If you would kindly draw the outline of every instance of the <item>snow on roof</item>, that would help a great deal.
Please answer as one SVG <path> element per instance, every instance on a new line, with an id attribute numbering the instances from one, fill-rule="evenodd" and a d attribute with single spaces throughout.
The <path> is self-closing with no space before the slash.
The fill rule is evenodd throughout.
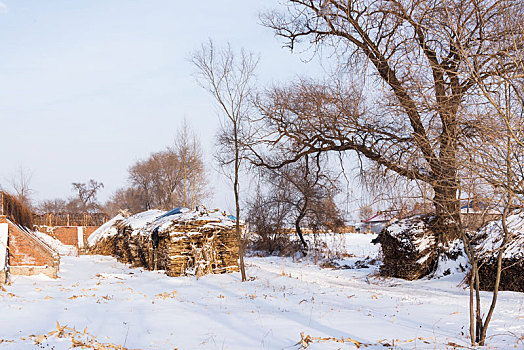
<path id="1" fill-rule="evenodd" d="M 132 230 L 132 235 L 149 235 L 156 229 L 160 233 L 169 231 L 172 234 L 176 233 L 176 227 L 188 224 L 199 225 L 205 228 L 216 227 L 233 227 L 235 224 L 235 220 L 231 219 L 225 212 L 221 212 L 217 209 L 213 210 L 207 210 L 203 208 L 192 210 L 185 208 L 176 208 L 169 211 L 155 210 L 151 210 L 126 217 L 124 217 L 121 213 L 97 229 L 88 239 L 88 245 L 93 246 L 98 240 L 118 234 L 118 227 L 130 227 Z"/>
<path id="2" fill-rule="evenodd" d="M 524 211 L 519 211 L 507 217 L 506 221 L 508 230 L 511 235 L 510 241 L 503 255 L 503 258 L 519 259 L 524 257 Z M 478 235 L 479 239 L 477 240 L 476 249 L 480 257 L 496 256 L 498 250 L 501 246 L 503 237 L 502 220 L 498 220 L 490 223 L 478 231 Z"/>
<path id="3" fill-rule="evenodd" d="M 390 221 L 398 217 L 399 211 L 395 210 L 390 210 L 386 211 L 380 211 L 376 214 L 369 218 L 365 220 L 362 221 L 365 223 L 381 223 Z"/>

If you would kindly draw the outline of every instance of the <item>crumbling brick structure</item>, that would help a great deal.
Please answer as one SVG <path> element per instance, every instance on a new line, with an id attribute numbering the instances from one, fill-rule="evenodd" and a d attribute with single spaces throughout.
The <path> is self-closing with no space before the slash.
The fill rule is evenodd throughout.
<path id="1" fill-rule="evenodd" d="M 2 276 L 0 276 L 0 282 L 4 282 L 6 277 L 6 272 L 13 275 L 35 275 L 41 273 L 52 278 L 57 278 L 60 260 L 58 254 L 28 230 L 12 222 L 5 216 L 0 216 L 0 224 L 3 228 L 3 230 L 7 230 L 7 262 L 4 269 L 3 280 L 1 280 Z"/>
<path id="2" fill-rule="evenodd" d="M 98 229 L 98 226 L 53 226 L 35 225 L 34 229 L 40 232 L 42 232 L 58 240 L 62 243 L 68 245 L 74 246 L 81 249 L 87 246 L 87 240 L 92 233 Z"/>
<path id="3" fill-rule="evenodd" d="M 0 192 L 0 283 L 4 283 L 9 274 L 16 275 L 33 275 L 41 273 L 50 277 L 56 278 L 58 272 L 60 259 L 58 253 L 34 235 L 30 229 L 32 226 L 32 215 L 30 210 L 19 202 L 16 198 L 4 192 Z"/>

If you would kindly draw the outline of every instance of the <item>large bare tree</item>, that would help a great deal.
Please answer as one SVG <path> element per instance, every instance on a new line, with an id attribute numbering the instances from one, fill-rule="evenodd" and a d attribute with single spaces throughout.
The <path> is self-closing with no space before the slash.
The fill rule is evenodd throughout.
<path id="1" fill-rule="evenodd" d="M 200 50 L 194 53 L 192 60 L 197 69 L 197 80 L 213 97 L 219 108 L 221 126 L 218 136 L 218 142 L 219 150 L 217 158 L 222 168 L 233 169 L 230 178 L 233 184 L 235 201 L 236 233 L 240 249 L 239 256 L 242 281 L 246 280 L 245 268 L 243 258 L 243 248 L 242 235 L 240 229 L 240 173 L 242 160 L 244 156 L 243 140 L 245 141 L 249 134 L 249 127 L 246 122 L 250 114 L 251 100 L 256 67 L 259 60 L 252 54 L 242 50 L 238 57 L 229 45 L 225 49 L 217 50 L 211 41 L 202 45 Z"/>
<path id="2" fill-rule="evenodd" d="M 476 113 L 472 115 L 468 128 L 472 141 L 466 145 L 468 156 L 462 166 L 489 189 L 497 203 L 502 215 L 498 229 L 494 229 L 498 234 L 487 237 L 483 235 L 489 228 L 482 230 L 480 236 L 470 239 L 470 235 L 466 235 L 462 226 L 462 237 L 471 266 L 470 279 L 470 335 L 472 345 L 485 345 L 487 330 L 494 313 L 504 268 L 512 267 L 503 263 L 503 258 L 512 261 L 512 257 L 505 251 L 516 238 L 508 224 L 508 217 L 513 213 L 520 215 L 524 206 L 524 51 L 524 13 L 507 11 L 500 24 L 507 34 L 494 44 L 497 51 L 497 60 L 492 64 L 498 73 L 485 78 L 480 70 L 478 61 L 483 57 L 468 57 L 468 72 L 476 79 L 479 95 L 475 101 Z M 492 297 L 486 312 L 482 312 L 480 293 L 480 271 L 486 263 L 495 265 L 494 274 L 488 284 L 492 286 Z M 474 246 L 480 242 L 480 248 L 487 243 L 481 240 L 488 241 L 488 245 L 493 244 L 494 251 L 489 251 L 487 258 L 484 251 Z M 465 47 L 460 47 L 460 51 L 466 51 Z"/>
<path id="3" fill-rule="evenodd" d="M 84 183 L 72 183 L 73 191 L 77 194 L 75 199 L 78 203 L 79 207 L 79 212 L 85 213 L 97 211 L 99 205 L 97 201 L 97 197 L 98 193 L 104 186 L 102 182 L 98 182 L 92 179 L 91 178 L 88 182 Z"/>
<path id="4" fill-rule="evenodd" d="M 183 185 L 180 191 L 176 195 L 183 198 L 183 207 L 189 206 L 193 208 L 203 200 L 207 195 L 206 191 L 207 183 L 206 173 L 204 165 L 204 159 L 200 142 L 193 130 L 189 126 L 185 119 L 182 126 L 178 131 L 175 138 L 174 146 L 169 149 L 178 157 L 183 175 Z"/>
<path id="5" fill-rule="evenodd" d="M 289 155 L 287 162 L 275 163 L 261 156 L 258 162 L 275 167 L 295 161 L 307 154 L 328 151 L 354 151 L 386 170 L 408 179 L 423 182 L 431 186 L 436 216 L 434 230 L 442 246 L 452 239 L 460 236 L 455 224 L 459 219 L 458 174 L 461 155 L 460 138 L 466 134 L 462 124 L 470 111 L 469 104 L 478 93 L 478 82 L 505 70 L 512 70 L 512 65 L 500 65 L 497 56 L 499 47 L 498 42 L 509 35 L 501 23 L 508 13 L 521 11 L 522 1 L 478 1 L 336 0 L 287 0 L 284 9 L 263 15 L 263 22 L 286 40 L 291 49 L 304 42 L 320 52 L 336 59 L 341 71 L 350 72 L 354 79 L 350 80 L 347 75 L 334 82 L 321 83 L 304 80 L 271 90 L 261 104 L 265 127 L 273 137 L 266 137 L 263 148 L 287 143 Z M 468 66 L 470 60 L 475 60 L 477 74 L 472 74 Z"/>

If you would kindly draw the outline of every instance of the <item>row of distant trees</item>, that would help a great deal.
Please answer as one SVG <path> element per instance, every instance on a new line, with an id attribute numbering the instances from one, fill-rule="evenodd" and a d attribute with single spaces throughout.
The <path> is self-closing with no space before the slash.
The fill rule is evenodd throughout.
<path id="1" fill-rule="evenodd" d="M 10 187 L 5 189 L 0 186 L 0 190 L 12 193 L 20 202 L 34 212 L 41 213 L 54 213 L 52 214 L 65 213 L 77 214 L 82 213 L 91 213 L 103 211 L 103 206 L 98 202 L 97 197 L 99 190 L 104 187 L 103 182 L 98 182 L 92 179 L 87 182 L 76 182 L 72 183 L 72 196 L 66 199 L 58 198 L 48 200 L 44 200 L 38 203 L 33 202 L 32 197 L 34 191 L 31 184 L 33 175 L 32 171 L 20 166 L 14 174 L 8 180 Z"/>
<path id="2" fill-rule="evenodd" d="M 34 203 L 31 199 L 33 192 L 31 185 L 32 172 L 21 167 L 12 177 L 9 182 L 13 194 L 24 204 L 39 213 L 67 213 L 71 214 L 104 212 L 113 215 L 124 209 L 134 213 L 152 209 L 169 209 L 180 206 L 193 207 L 204 202 L 210 195 L 204 159 L 200 142 L 186 122 L 176 133 L 174 144 L 164 150 L 152 153 L 146 158 L 138 161 L 129 167 L 127 185 L 117 190 L 106 203 L 101 203 L 97 198 L 104 184 L 92 179 L 86 182 L 78 182 L 72 183 L 72 195 L 68 198 L 56 198 Z"/>

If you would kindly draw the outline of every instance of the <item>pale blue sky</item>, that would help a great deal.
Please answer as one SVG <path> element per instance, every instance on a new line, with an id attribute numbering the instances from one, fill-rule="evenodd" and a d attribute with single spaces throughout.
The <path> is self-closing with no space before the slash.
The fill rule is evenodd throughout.
<path id="1" fill-rule="evenodd" d="M 260 55 L 259 80 L 265 84 L 321 71 L 317 60 L 306 64 L 300 60 L 308 57 L 290 53 L 274 35 L 272 31 L 258 24 L 259 12 L 277 4 L 277 0 L 213 0 L 191 1 L 157 0 L 2 0 L 0 4 L 0 140 L 0 184 L 9 189 L 7 180 L 20 165 L 33 171 L 32 186 L 36 192 L 33 197 L 37 200 L 70 196 L 72 182 L 85 181 L 92 178 L 106 185 L 99 199 L 106 200 L 114 190 L 125 184 L 128 167 L 137 160 L 172 143 L 174 133 L 185 117 L 200 136 L 206 153 L 211 153 L 218 121 L 210 96 L 196 84 L 192 75 L 194 69 L 188 59 L 193 51 L 211 37 L 218 46 L 230 42 L 234 48 L 243 47 Z M 212 174 L 217 194 L 209 206 L 232 207 L 228 194 Z"/>

